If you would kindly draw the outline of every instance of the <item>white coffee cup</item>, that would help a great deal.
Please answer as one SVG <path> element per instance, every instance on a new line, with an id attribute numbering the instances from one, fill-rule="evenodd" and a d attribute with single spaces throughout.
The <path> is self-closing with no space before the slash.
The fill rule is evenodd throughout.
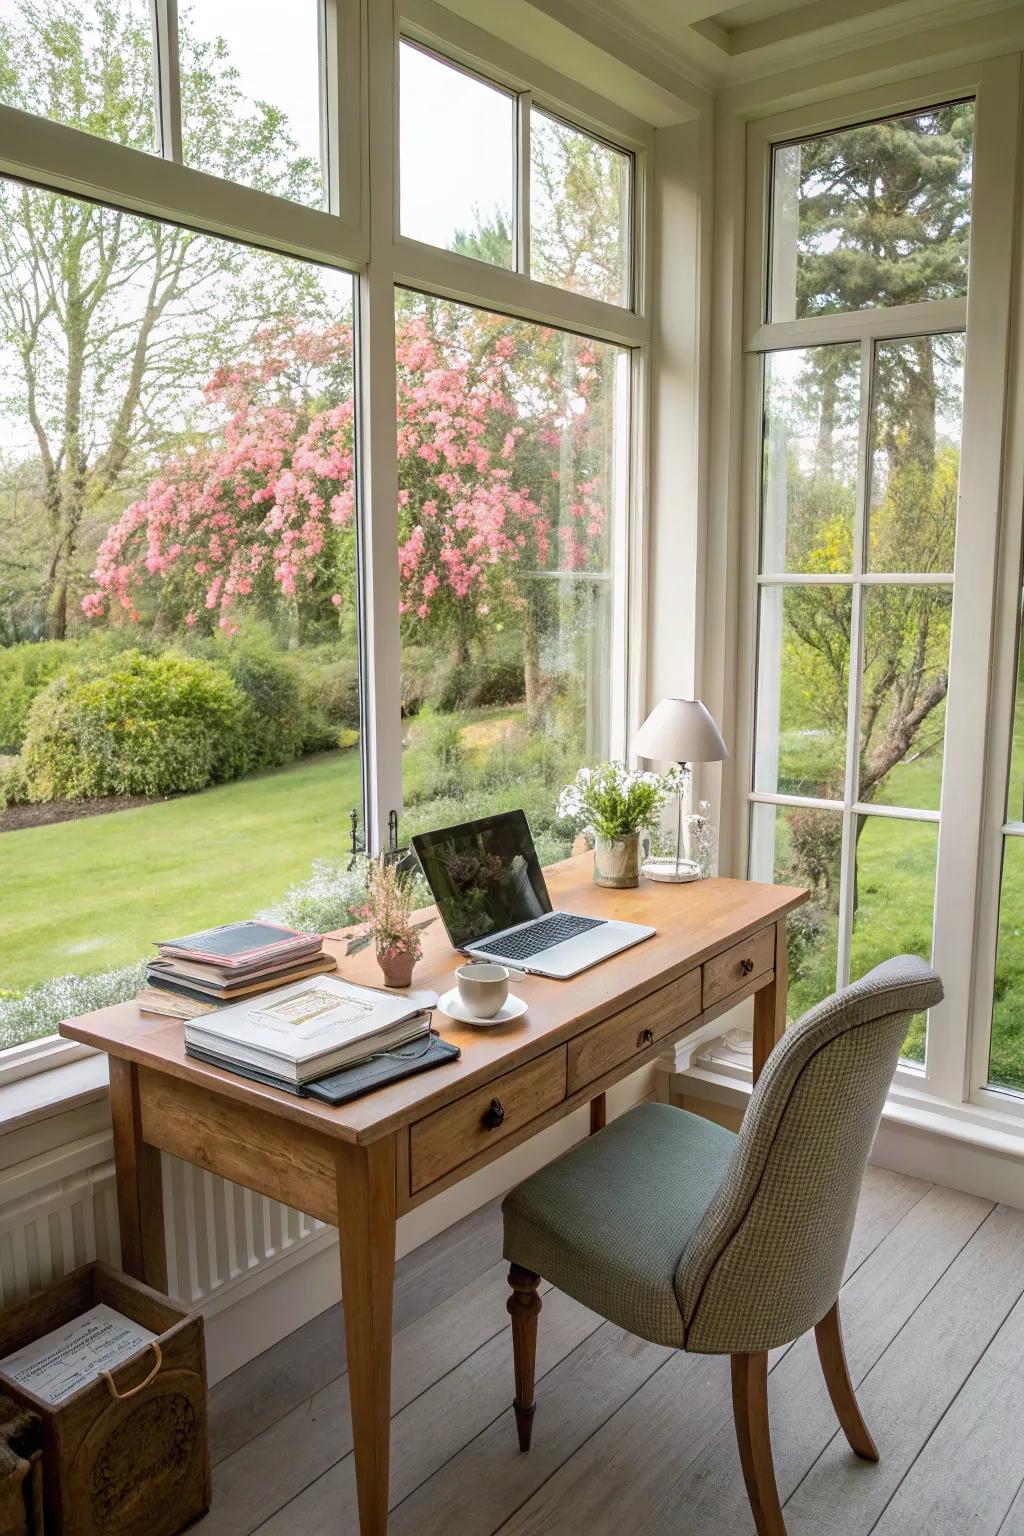
<path id="1" fill-rule="evenodd" d="M 508 996 L 510 979 L 520 975 L 499 963 L 473 961 L 465 964 L 457 970 L 456 977 L 460 998 L 467 1012 L 478 1018 L 492 1018 L 504 1005 Z"/>

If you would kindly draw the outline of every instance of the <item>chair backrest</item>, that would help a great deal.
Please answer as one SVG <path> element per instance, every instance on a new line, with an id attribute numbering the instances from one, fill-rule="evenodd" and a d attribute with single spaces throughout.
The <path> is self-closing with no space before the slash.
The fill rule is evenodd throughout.
<path id="1" fill-rule="evenodd" d="M 768 1349 L 789 1342 L 817 1323 L 831 1309 L 841 1284 L 863 1174 L 910 1017 L 942 1000 L 940 978 L 918 957 L 902 956 L 886 962 L 809 1011 L 779 1040 L 755 1086 L 725 1176 L 679 1261 L 674 1284 L 686 1327 L 686 1348 L 705 1353 L 736 1353 Z"/>

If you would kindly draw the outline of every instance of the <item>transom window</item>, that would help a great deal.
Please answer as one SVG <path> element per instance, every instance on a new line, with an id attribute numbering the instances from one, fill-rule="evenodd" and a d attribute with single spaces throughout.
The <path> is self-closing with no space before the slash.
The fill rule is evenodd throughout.
<path id="1" fill-rule="evenodd" d="M 404 39 L 401 45 L 401 232 L 405 236 L 515 271 L 535 280 L 624 307 L 633 301 L 634 164 L 632 155 L 535 106 L 529 93 L 514 93 Z"/>

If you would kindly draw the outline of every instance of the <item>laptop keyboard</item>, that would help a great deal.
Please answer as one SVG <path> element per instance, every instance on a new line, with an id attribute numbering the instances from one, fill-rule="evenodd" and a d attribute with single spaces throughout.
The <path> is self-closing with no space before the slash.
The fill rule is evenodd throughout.
<path id="1" fill-rule="evenodd" d="M 524 960 L 561 942 L 603 925 L 606 920 L 590 918 L 572 914 L 556 913 L 535 922 L 527 928 L 512 933 L 498 940 L 474 945 L 476 949 L 511 960 Z"/>

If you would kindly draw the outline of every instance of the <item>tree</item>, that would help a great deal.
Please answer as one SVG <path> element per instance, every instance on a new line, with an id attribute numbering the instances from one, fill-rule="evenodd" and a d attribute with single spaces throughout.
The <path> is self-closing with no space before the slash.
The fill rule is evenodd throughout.
<path id="1" fill-rule="evenodd" d="M 465 657 L 470 643 L 502 618 L 524 625 L 529 707 L 531 703 L 530 626 L 536 615 L 535 576 L 560 553 L 571 570 L 583 570 L 600 555 L 605 520 L 596 480 L 588 474 L 589 399 L 600 379 L 599 359 L 588 345 L 574 343 L 571 374 L 540 371 L 545 349 L 561 345 L 555 334 L 502 318 L 442 304 L 407 314 L 398 329 L 399 557 L 403 624 Z M 170 456 L 143 496 L 128 506 L 100 546 L 93 589 L 82 602 L 92 618 L 108 617 L 111 609 L 167 627 L 234 629 L 245 610 L 273 616 L 284 607 L 295 639 L 353 603 L 355 547 L 351 326 L 344 324 L 316 331 L 285 324 L 258 334 L 252 354 L 218 370 L 206 389 L 207 402 L 220 414 L 221 431 Z M 559 524 L 564 467 L 575 477 L 567 520 Z"/>
<path id="2" fill-rule="evenodd" d="M 799 156 L 796 245 L 796 313 L 800 316 L 938 299 L 966 291 L 973 107 L 963 102 L 912 117 L 874 123 L 807 141 L 783 153 Z M 885 343 L 875 353 L 868 560 L 875 571 L 936 573 L 952 571 L 956 526 L 962 338 L 951 336 Z M 860 724 L 860 799 L 875 799 L 896 764 L 940 748 L 948 675 L 950 595 L 942 589 L 893 585 L 870 590 L 865 600 L 863 697 Z M 835 460 L 843 416 L 848 347 L 808 348 L 798 386 L 785 406 L 794 418 L 794 440 L 814 441 L 813 451 L 792 449 L 787 470 L 789 570 L 850 571 L 853 509 Z M 841 741 L 845 736 L 851 611 L 843 588 L 796 589 L 787 596 L 786 624 L 791 666 L 804 676 L 804 708 Z"/>
<path id="3" fill-rule="evenodd" d="M 41 582 L 46 631 L 63 639 L 75 606 L 84 544 L 87 554 L 125 482 L 144 470 L 146 458 L 166 447 L 169 422 L 178 427 L 197 373 L 236 333 L 246 307 L 275 314 L 292 284 L 283 264 L 265 261 L 254 284 L 254 260 L 245 249 L 177 227 L 11 182 L 0 185 L 0 342 L 8 361 L 1 403 L 9 417 L 28 422 L 39 465 L 40 495 L 47 533 Z M 143 151 L 153 149 L 150 21 L 143 0 L 96 0 L 87 10 L 73 0 L 21 0 L 19 20 L 0 22 L 0 88 L 5 102 Z M 185 130 L 185 160 L 292 198 L 307 196 L 315 168 L 296 154 L 279 111 L 262 104 L 248 108 L 221 44 L 193 45 L 184 12 L 180 35 L 183 81 L 191 106 Z"/>

